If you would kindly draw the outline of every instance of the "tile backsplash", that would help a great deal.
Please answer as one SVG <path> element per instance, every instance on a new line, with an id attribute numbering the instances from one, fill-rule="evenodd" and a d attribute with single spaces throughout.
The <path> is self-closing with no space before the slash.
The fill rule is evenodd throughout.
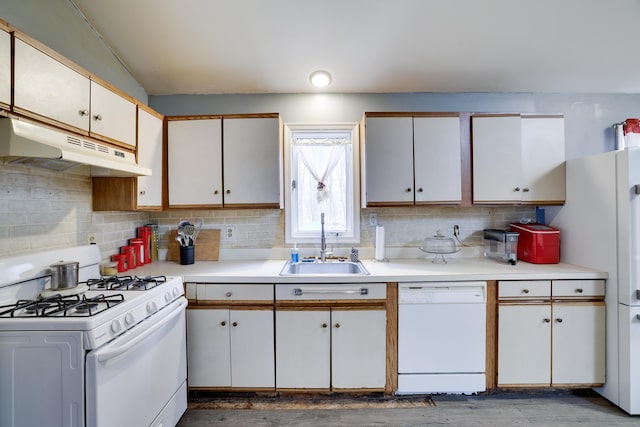
<path id="1" fill-rule="evenodd" d="M 284 214 L 280 209 L 186 210 L 148 213 L 142 212 L 91 212 L 91 181 L 90 177 L 4 164 L 0 169 L 0 256 L 4 256 L 41 250 L 87 244 L 90 237 L 94 236 L 104 258 L 116 253 L 135 233 L 136 228 L 147 223 L 158 223 L 160 232 L 160 248 L 167 248 L 169 232 L 183 219 L 196 223 L 202 221 L 204 228 L 222 228 L 221 251 L 230 251 L 236 249 L 275 249 L 284 247 Z M 385 225 L 387 247 L 418 247 L 424 238 L 433 235 L 439 229 L 446 235 L 451 235 L 455 224 L 459 226 L 461 240 L 468 245 L 482 244 L 482 228 L 507 228 L 509 223 L 524 218 L 535 218 L 535 208 L 510 206 L 488 207 L 450 207 L 417 206 L 396 208 L 369 208 L 361 210 L 361 242 L 359 247 L 370 248 L 375 244 L 375 227 L 369 225 L 369 213 L 377 213 L 378 224 Z M 234 226 L 235 232 L 232 239 L 224 239 L 225 226 Z M 339 245 L 328 239 L 328 244 Z"/>

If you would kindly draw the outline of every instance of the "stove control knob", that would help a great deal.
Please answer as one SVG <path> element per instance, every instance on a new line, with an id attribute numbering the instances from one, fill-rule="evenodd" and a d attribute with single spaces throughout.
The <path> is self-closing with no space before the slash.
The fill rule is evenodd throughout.
<path id="1" fill-rule="evenodd" d="M 115 334 L 117 334 L 122 330 L 122 326 L 119 320 L 114 320 L 111 324 L 111 331 Z"/>
<path id="2" fill-rule="evenodd" d="M 174 297 L 178 297 L 180 294 L 180 290 L 176 287 L 174 287 L 172 291 Z"/>
<path id="3" fill-rule="evenodd" d="M 135 319 L 132 313 L 127 313 L 125 316 L 124 321 L 126 326 L 128 327 L 132 326 L 135 322 Z"/>
<path id="4" fill-rule="evenodd" d="M 157 305 L 154 301 L 150 301 L 149 303 L 148 301 L 146 308 L 148 313 L 150 314 L 155 313 L 158 309 Z"/>
<path id="5" fill-rule="evenodd" d="M 164 298 L 167 303 L 171 301 L 172 296 L 170 292 L 167 292 L 164 294 Z"/>

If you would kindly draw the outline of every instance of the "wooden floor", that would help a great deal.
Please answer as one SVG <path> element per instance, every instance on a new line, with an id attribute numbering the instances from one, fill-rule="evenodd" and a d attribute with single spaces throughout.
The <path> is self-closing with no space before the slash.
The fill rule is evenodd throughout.
<path id="1" fill-rule="evenodd" d="M 180 420 L 179 427 L 222 426 L 415 426 L 441 425 L 462 426 L 606 426 L 640 426 L 640 416 L 631 417 L 592 391 L 579 391 L 501 392 L 480 396 L 432 396 L 435 405 L 419 408 L 367 409 L 290 409 L 282 410 L 240 409 L 221 410 L 217 409 L 189 409 Z"/>

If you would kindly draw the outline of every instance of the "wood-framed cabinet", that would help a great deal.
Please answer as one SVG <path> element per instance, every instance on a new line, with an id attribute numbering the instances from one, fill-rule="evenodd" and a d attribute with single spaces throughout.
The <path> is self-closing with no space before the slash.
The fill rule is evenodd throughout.
<path id="1" fill-rule="evenodd" d="M 187 315 L 188 388 L 193 389 L 237 390 L 241 389 L 262 390 L 273 390 L 275 385 L 273 285 L 265 284 L 217 284 L 187 283 L 188 295 L 194 293 L 194 286 L 196 301 L 191 300 Z"/>
<path id="2" fill-rule="evenodd" d="M 499 281 L 498 286 L 498 342 L 497 387 L 558 387 L 595 386 L 602 385 L 605 380 L 605 329 L 604 280 L 545 280 L 541 281 Z"/>
<path id="3" fill-rule="evenodd" d="M 216 116 L 167 116 L 168 186 L 169 208 L 179 208 L 254 207 L 259 208 L 280 207 L 281 175 L 281 122 L 278 114 L 263 114 Z"/>
<path id="4" fill-rule="evenodd" d="M 0 109 L 9 109 L 11 102 L 11 36 L 9 27 L 0 19 Z"/>
<path id="5" fill-rule="evenodd" d="M 557 115 L 494 114 L 496 115 L 472 115 L 473 189 L 473 204 L 541 204 L 552 205 L 563 204 L 565 199 L 565 166 L 564 117 Z"/>
<path id="6" fill-rule="evenodd" d="M 463 198 L 462 191 L 462 160 L 461 121 L 460 115 L 456 113 L 413 113 L 409 114 L 373 113 L 365 113 L 364 163 L 363 174 L 366 192 L 364 201 L 368 207 L 422 204 L 460 204 Z"/>

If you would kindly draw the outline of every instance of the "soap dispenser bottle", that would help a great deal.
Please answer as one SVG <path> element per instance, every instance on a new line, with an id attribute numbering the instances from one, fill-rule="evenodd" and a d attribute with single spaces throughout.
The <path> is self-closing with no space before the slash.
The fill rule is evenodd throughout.
<path id="1" fill-rule="evenodd" d="M 291 263 L 295 263 L 299 262 L 299 254 L 298 249 L 296 244 L 294 242 L 294 246 L 291 250 Z"/>

